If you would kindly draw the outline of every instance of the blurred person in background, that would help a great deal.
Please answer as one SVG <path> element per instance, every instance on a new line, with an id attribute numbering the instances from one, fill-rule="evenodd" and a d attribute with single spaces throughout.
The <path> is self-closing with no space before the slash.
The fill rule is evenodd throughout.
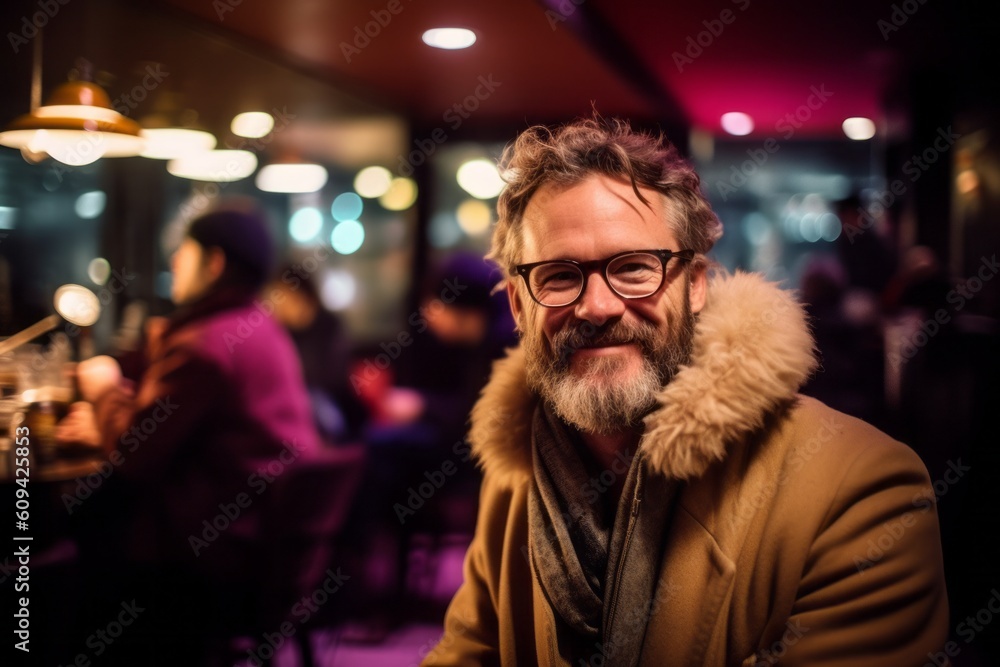
<path id="1" fill-rule="evenodd" d="M 296 272 L 290 264 L 282 268 L 264 290 L 264 296 L 274 304 L 274 316 L 288 331 L 300 358 L 315 420 L 321 436 L 329 443 L 340 443 L 359 438 L 367 420 L 367 409 L 350 384 L 349 376 L 351 344 L 340 317 L 324 308 L 312 276 Z"/>
<path id="2" fill-rule="evenodd" d="M 515 340 L 505 294 L 492 292 L 497 280 L 496 268 L 479 255 L 463 252 L 447 256 L 432 269 L 420 288 L 419 309 L 407 317 L 407 329 L 378 348 L 383 362 L 392 358 L 379 375 L 371 358 L 355 370 L 352 383 L 371 402 L 373 419 L 365 438 L 372 461 L 351 530 L 365 555 L 359 567 L 367 570 L 370 595 L 358 605 L 368 608 L 369 623 L 347 636 L 357 640 L 379 639 L 410 610 L 398 602 L 405 597 L 421 597 L 434 579 L 436 556 L 447 540 L 468 540 L 474 528 L 480 476 L 470 457 L 466 440 L 468 413 L 487 380 L 492 362 Z M 440 485 L 426 498 L 415 490 L 433 478 Z M 424 609 L 429 600 L 420 599 Z"/>
<path id="3" fill-rule="evenodd" d="M 493 360 L 502 355 L 504 348 L 516 342 L 505 295 L 491 293 L 499 278 L 495 269 L 480 256 L 470 253 L 456 253 L 446 258 L 433 270 L 422 291 L 419 316 L 411 322 L 412 346 L 401 352 L 393 370 L 393 386 L 383 398 L 380 412 L 390 425 L 410 430 L 414 439 L 449 447 L 465 438 L 468 414 L 488 376 Z"/>
<path id="4" fill-rule="evenodd" d="M 865 290 L 877 300 L 896 271 L 898 258 L 883 217 L 874 215 L 872 210 L 876 205 L 865 207 L 859 195 L 853 194 L 836 203 L 836 213 L 841 223 L 841 232 L 836 241 L 837 254 L 847 273 L 848 287 Z"/>
<path id="5" fill-rule="evenodd" d="M 242 201 L 221 207 L 194 219 L 172 260 L 172 300 L 178 307 L 149 346 L 150 363 L 135 388 L 122 379 L 118 364 L 108 356 L 80 362 L 76 376 L 83 399 L 58 426 L 60 440 L 101 443 L 115 468 L 95 497 L 81 502 L 77 516 L 84 521 L 81 535 L 93 589 L 88 595 L 112 608 L 133 599 L 144 610 L 102 660 L 126 664 L 199 664 L 208 632 L 240 608 L 242 587 L 246 581 L 281 574 L 259 572 L 265 541 L 260 525 L 270 496 L 264 492 L 284 472 L 319 446 L 296 352 L 286 332 L 264 312 L 256 298 L 271 269 L 275 249 L 264 217 Z"/>
<path id="6" fill-rule="evenodd" d="M 885 425 L 884 349 L 878 303 L 870 294 L 848 289 L 846 272 L 835 256 L 817 255 L 810 259 L 803 273 L 800 289 L 801 300 L 809 317 L 820 363 L 818 370 L 801 389 L 802 393 L 816 398 L 829 406 L 881 427 Z"/>
<path id="7" fill-rule="evenodd" d="M 709 277 L 707 256 L 723 229 L 701 191 L 700 177 L 664 137 L 633 132 L 626 122 L 594 118 L 552 129 L 534 126 L 520 135 L 500 162 L 509 179 L 500 199 L 491 255 L 502 266 L 522 345 L 497 364 L 471 415 L 470 443 L 484 473 L 476 533 L 465 560 L 464 581 L 447 612 L 443 637 L 423 664 L 672 665 L 920 665 L 945 646 L 949 620 L 937 517 L 932 504 L 916 512 L 913 498 L 934 498 L 929 475 L 915 452 L 863 422 L 796 393 L 817 365 L 805 313 L 793 296 L 753 273 Z"/>

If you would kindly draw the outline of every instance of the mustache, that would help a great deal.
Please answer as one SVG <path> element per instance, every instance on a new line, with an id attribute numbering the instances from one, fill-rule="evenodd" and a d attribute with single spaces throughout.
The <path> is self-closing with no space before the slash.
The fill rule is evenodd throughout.
<path id="1" fill-rule="evenodd" d="M 630 344 L 637 344 L 645 352 L 652 351 L 654 338 L 657 333 L 654 326 L 644 323 L 627 323 L 621 319 L 597 326 L 589 322 L 584 322 L 571 324 L 554 335 L 551 344 L 555 365 L 560 369 L 568 366 L 570 356 L 577 350 L 596 347 Z"/>

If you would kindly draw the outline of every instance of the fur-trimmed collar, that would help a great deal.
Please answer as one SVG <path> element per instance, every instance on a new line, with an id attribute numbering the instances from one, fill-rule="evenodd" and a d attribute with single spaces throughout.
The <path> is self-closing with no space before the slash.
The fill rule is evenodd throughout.
<path id="1" fill-rule="evenodd" d="M 651 470 L 678 480 L 700 477 L 713 462 L 724 459 L 728 445 L 762 426 L 768 414 L 792 398 L 816 366 L 814 344 L 803 308 L 790 293 L 754 274 L 738 272 L 734 275 L 718 275 L 710 283 L 707 303 L 697 321 L 691 365 L 685 367 L 657 394 L 659 405 L 645 420 L 644 444 Z M 531 476 L 530 427 L 537 397 L 527 389 L 522 349 L 516 347 L 494 365 L 492 376 L 472 412 L 470 436 L 473 451 L 485 472 L 503 486 L 511 486 Z"/>

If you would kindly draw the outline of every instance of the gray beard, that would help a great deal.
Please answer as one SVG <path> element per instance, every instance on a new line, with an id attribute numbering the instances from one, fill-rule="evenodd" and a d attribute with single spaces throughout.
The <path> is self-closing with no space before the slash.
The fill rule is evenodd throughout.
<path id="1" fill-rule="evenodd" d="M 522 345 L 525 351 L 528 386 L 548 402 L 559 417 L 583 433 L 614 435 L 635 429 L 656 406 L 655 396 L 677 373 L 680 367 L 690 362 L 694 333 L 695 318 L 691 311 L 688 292 L 685 288 L 681 313 L 668 315 L 668 331 L 664 332 L 647 322 L 627 323 L 623 320 L 612 320 L 598 328 L 588 322 L 573 323 L 555 335 L 550 348 L 541 332 L 534 329 L 523 334 Z M 636 343 L 642 352 L 642 364 L 638 373 L 623 374 L 627 361 L 615 356 L 588 358 L 581 374 L 572 374 L 569 361 L 573 351 L 587 346 Z"/>

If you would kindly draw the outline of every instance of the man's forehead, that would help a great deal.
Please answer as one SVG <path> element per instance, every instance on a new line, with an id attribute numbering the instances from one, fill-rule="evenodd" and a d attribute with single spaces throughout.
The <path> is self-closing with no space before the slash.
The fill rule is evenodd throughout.
<path id="1" fill-rule="evenodd" d="M 661 217 L 671 211 L 671 202 L 664 194 L 652 188 L 641 185 L 636 186 L 646 202 L 640 199 L 630 181 L 624 178 L 614 178 L 600 174 L 591 174 L 582 179 L 571 182 L 548 181 L 539 186 L 528 202 L 525 208 L 525 217 L 539 215 L 544 211 L 550 213 L 556 212 L 560 209 L 579 204 L 606 208 L 620 206 L 632 208 L 636 214 L 646 216 L 651 214 Z"/>
<path id="2" fill-rule="evenodd" d="M 541 241 L 556 228 L 573 233 L 573 229 L 584 234 L 613 235 L 616 230 L 624 234 L 654 235 L 664 241 L 673 239 L 671 220 L 677 205 L 662 193 L 651 188 L 638 186 L 645 203 L 637 195 L 630 182 L 625 179 L 615 179 L 601 175 L 591 175 L 584 179 L 570 183 L 548 182 L 539 187 L 526 206 L 523 216 L 525 241 Z M 639 237 L 626 241 L 627 246 L 640 241 Z"/>

